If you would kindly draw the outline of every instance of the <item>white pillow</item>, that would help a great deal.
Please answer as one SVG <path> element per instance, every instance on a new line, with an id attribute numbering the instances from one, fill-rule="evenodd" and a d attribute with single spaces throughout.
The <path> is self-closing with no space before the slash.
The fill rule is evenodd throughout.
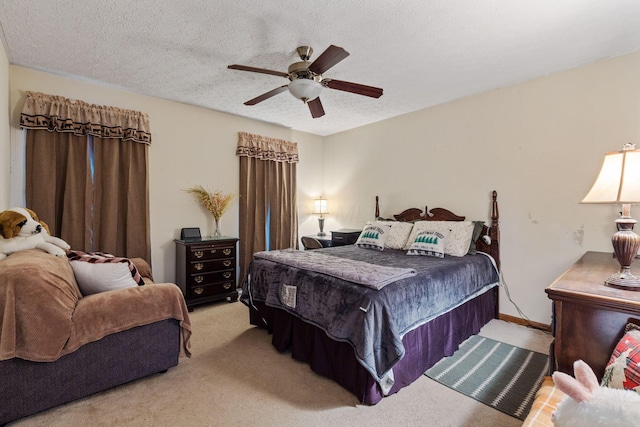
<path id="1" fill-rule="evenodd" d="M 416 236 L 407 253 L 407 255 L 423 255 L 444 258 L 445 253 L 444 250 L 447 238 L 446 234 L 438 231 L 426 230 L 428 231 L 420 231 Z"/>
<path id="2" fill-rule="evenodd" d="M 415 240 L 416 236 L 419 232 L 428 230 L 433 231 L 438 231 L 444 234 L 448 231 L 445 245 L 445 254 L 460 257 L 467 254 L 471 241 L 473 233 L 474 225 L 473 221 L 419 221 L 414 224 L 410 237 L 403 249 L 408 250 L 411 245 Z"/>
<path id="3" fill-rule="evenodd" d="M 79 289 L 84 296 L 107 291 L 139 286 L 132 276 L 132 271 L 126 263 L 117 262 L 111 263 L 94 263 L 82 261 L 74 261 L 70 261 Z"/>
<path id="4" fill-rule="evenodd" d="M 380 226 L 390 226 L 391 229 L 385 240 L 385 247 L 392 249 L 403 249 L 407 242 L 413 228 L 413 223 L 410 223 L 398 221 L 376 221 L 372 224 Z"/>
<path id="5" fill-rule="evenodd" d="M 371 249 L 375 249 L 381 251 L 384 249 L 386 238 L 386 236 L 390 233 L 391 227 L 386 225 L 367 224 L 364 228 L 355 244 L 356 246 Z"/>
<path id="6" fill-rule="evenodd" d="M 116 289 L 130 288 L 144 285 L 144 281 L 135 265 L 130 259 L 115 257 L 113 255 L 101 252 L 94 252 L 88 253 L 80 251 L 74 251 L 68 250 L 67 255 L 69 261 L 82 295 L 89 295 Z"/>

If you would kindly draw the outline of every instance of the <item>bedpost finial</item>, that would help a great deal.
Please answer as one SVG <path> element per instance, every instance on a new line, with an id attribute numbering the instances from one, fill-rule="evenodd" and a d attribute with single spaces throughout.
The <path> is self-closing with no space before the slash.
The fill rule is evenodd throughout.
<path id="1" fill-rule="evenodd" d="M 497 191 L 494 190 L 492 193 L 492 210 L 491 212 L 492 226 L 497 228 L 499 219 L 499 211 L 497 199 Z"/>

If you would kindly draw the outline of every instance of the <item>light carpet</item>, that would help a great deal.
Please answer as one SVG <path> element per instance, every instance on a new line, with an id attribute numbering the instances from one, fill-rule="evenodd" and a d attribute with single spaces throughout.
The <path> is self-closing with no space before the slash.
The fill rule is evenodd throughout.
<path id="1" fill-rule="evenodd" d="M 361 406 L 353 395 L 332 381 L 313 373 L 308 365 L 292 359 L 289 354 L 278 353 L 271 345 L 271 337 L 265 330 L 248 325 L 248 309 L 240 303 L 222 302 L 195 308 L 191 315 L 193 334 L 191 359 L 180 359 L 179 365 L 162 374 L 157 374 L 44 412 L 13 423 L 11 427 L 52 426 L 317 426 L 486 426 L 516 427 L 522 425 L 520 421 L 452 390 L 424 376 L 408 387 L 372 406 Z M 540 352 L 546 352 L 552 337 L 542 332 L 494 319 L 481 330 L 483 336 Z"/>

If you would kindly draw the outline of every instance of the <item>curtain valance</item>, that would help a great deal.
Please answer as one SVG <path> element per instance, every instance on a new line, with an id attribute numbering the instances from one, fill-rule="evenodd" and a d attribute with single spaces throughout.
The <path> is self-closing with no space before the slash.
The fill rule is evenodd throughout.
<path id="1" fill-rule="evenodd" d="M 236 153 L 238 156 L 253 157 L 263 160 L 290 163 L 299 163 L 297 143 L 243 132 L 239 132 L 238 144 Z"/>
<path id="2" fill-rule="evenodd" d="M 72 133 L 76 135 L 91 135 L 103 138 L 114 138 L 147 144 L 151 144 L 151 136 L 148 115 L 141 112 L 122 109 L 115 107 L 94 105 L 78 100 L 73 100 L 63 97 L 34 92 L 27 92 L 27 97 L 20 118 L 20 127 L 27 129 L 45 129 L 52 132 Z"/>

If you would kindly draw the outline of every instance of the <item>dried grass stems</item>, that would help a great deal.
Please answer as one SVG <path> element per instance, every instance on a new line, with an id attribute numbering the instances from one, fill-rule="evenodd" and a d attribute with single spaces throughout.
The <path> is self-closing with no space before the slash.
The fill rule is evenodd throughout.
<path id="1" fill-rule="evenodd" d="M 230 193 L 226 194 L 218 190 L 212 192 L 201 185 L 196 185 L 184 190 L 184 191 L 194 196 L 200 203 L 204 207 L 211 213 L 215 220 L 219 220 L 231 203 L 236 198 L 236 194 Z"/>

